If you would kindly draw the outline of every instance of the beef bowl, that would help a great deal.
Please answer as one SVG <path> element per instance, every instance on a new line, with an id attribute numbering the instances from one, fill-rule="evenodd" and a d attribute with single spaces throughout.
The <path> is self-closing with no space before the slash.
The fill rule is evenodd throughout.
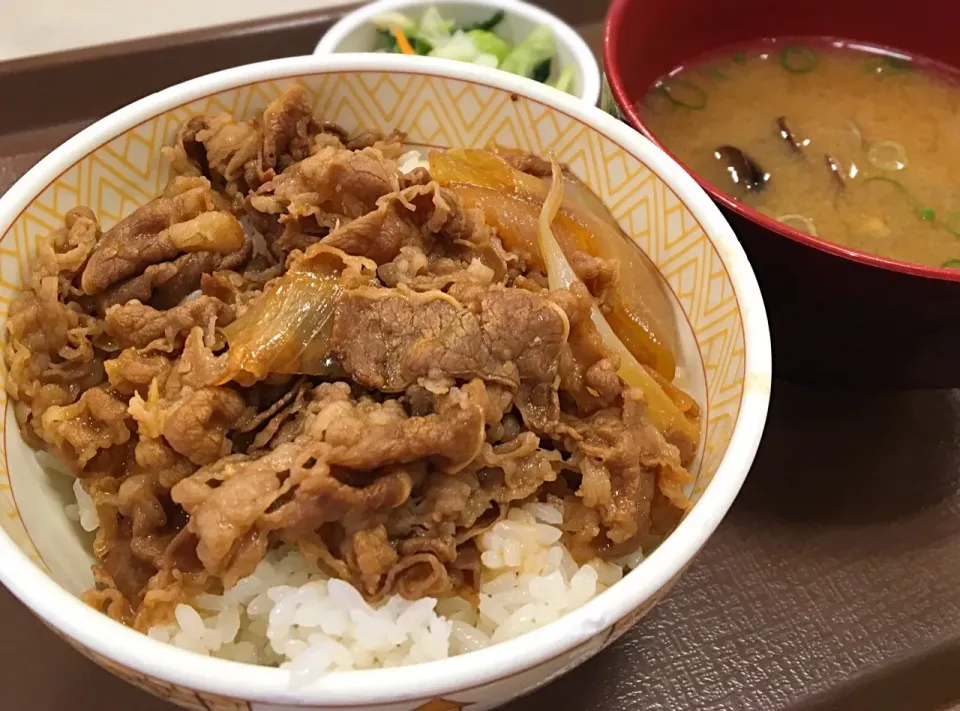
<path id="1" fill-rule="evenodd" d="M 727 512 L 752 462 L 765 421 L 772 375 L 769 336 L 759 287 L 730 227 L 697 184 L 649 141 L 598 109 L 534 82 L 451 62 L 367 54 L 287 59 L 225 71 L 147 97 L 98 122 L 51 153 L 0 199 L 6 411 L 0 502 L 0 580 L 65 641 L 118 676 L 177 704 L 196 709 L 487 709 L 544 684 L 608 646 L 666 594 Z"/>
<path id="2" fill-rule="evenodd" d="M 956 9 L 940 0 L 923 0 L 908 13 L 877 14 L 864 2 L 837 3 L 815 0 L 799 9 L 745 0 L 706 5 L 690 1 L 614 0 L 606 20 L 604 106 L 676 157 L 711 195 L 733 227 L 756 272 L 767 304 L 779 377 L 815 384 L 881 387 L 954 387 L 960 384 L 960 315 L 952 305 L 960 298 L 960 256 L 951 171 L 956 162 L 950 108 L 939 114 L 939 97 L 952 108 L 959 87 L 960 52 L 955 44 L 930 34 L 926 28 L 953 21 Z M 746 165 L 757 169 L 754 181 L 743 173 Z"/>

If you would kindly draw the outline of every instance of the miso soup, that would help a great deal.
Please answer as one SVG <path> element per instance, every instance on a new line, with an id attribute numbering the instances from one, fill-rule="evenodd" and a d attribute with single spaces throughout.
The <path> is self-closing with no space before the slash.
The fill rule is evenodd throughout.
<path id="1" fill-rule="evenodd" d="M 702 62 L 679 68 L 653 86 L 637 107 L 653 134 L 691 170 L 734 198 L 783 223 L 837 244 L 886 257 L 926 265 L 960 268 L 960 81 L 957 76 L 921 61 L 859 45 L 790 40 L 768 41 L 748 48 L 734 47 Z"/>

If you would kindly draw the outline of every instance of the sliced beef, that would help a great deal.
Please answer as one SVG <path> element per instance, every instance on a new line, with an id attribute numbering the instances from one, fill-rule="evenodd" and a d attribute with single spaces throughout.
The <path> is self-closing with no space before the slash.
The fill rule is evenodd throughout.
<path id="1" fill-rule="evenodd" d="M 125 402 L 103 387 L 97 387 L 86 391 L 75 404 L 64 406 L 50 406 L 44 412 L 42 418 L 42 430 L 45 439 L 63 452 L 69 460 L 75 460 L 82 468 L 101 451 L 127 442 L 131 436 Z"/>
<path id="2" fill-rule="evenodd" d="M 431 280 L 439 284 L 449 282 L 453 276 L 472 263 L 489 272 L 488 281 L 502 280 L 508 271 L 507 256 L 499 242 L 485 225 L 479 212 L 467 209 L 455 193 L 430 182 L 405 188 L 382 198 L 377 209 L 332 231 L 322 242 L 327 245 L 338 248 L 350 254 L 371 259 L 384 269 L 384 276 L 394 284 L 400 281 L 396 266 L 390 264 L 406 253 L 420 252 L 427 258 L 420 270 L 428 272 L 422 283 Z"/>
<path id="3" fill-rule="evenodd" d="M 372 148 L 356 151 L 328 147 L 291 166 L 278 176 L 260 186 L 248 201 L 253 209 L 261 213 L 299 217 L 327 214 L 331 212 L 353 218 L 359 217 L 374 209 L 378 200 L 383 196 L 399 189 L 399 174 L 394 163 Z"/>
<path id="4" fill-rule="evenodd" d="M 241 395 L 231 389 L 222 387 L 206 387 L 195 391 L 184 397 L 166 418 L 162 435 L 173 449 L 198 465 L 209 464 L 231 453 L 232 446 L 226 435 L 239 421 L 245 409 L 245 403 Z"/>
<path id="5" fill-rule="evenodd" d="M 243 246 L 244 234 L 239 222 L 231 214 L 216 209 L 222 204 L 212 191 L 209 182 L 202 178 L 176 178 L 164 195 L 139 208 L 105 233 L 86 263 L 81 276 L 81 287 L 88 296 L 98 294 L 114 283 L 138 274 L 149 265 L 170 260 L 182 253 L 196 251 L 234 252 Z"/>
<path id="6" fill-rule="evenodd" d="M 183 337 L 192 329 L 198 326 L 209 332 L 216 326 L 224 326 L 233 320 L 234 312 L 232 307 L 210 296 L 201 296 L 163 312 L 135 301 L 109 308 L 105 320 L 106 330 L 122 347 L 144 348 L 159 341 L 159 349 L 171 350 L 178 337 Z"/>
<path id="7" fill-rule="evenodd" d="M 367 531 L 371 514 L 398 507 L 408 499 L 414 485 L 410 474 L 398 465 L 414 461 L 434 461 L 443 468 L 456 469 L 471 461 L 483 443 L 483 408 L 477 400 L 483 389 L 479 385 L 469 391 L 453 391 L 445 397 L 436 415 L 409 418 L 394 400 L 381 404 L 370 401 L 353 402 L 348 388 L 337 385 L 321 386 L 310 409 L 315 412 L 301 436 L 259 457 L 228 456 L 175 485 L 171 495 L 190 515 L 189 527 L 199 538 L 198 552 L 208 569 L 221 570 L 239 540 L 255 529 L 262 531 L 283 530 L 289 535 L 318 528 L 326 522 L 338 522 Z M 348 476 L 343 469 L 357 470 L 358 476 Z"/>
<path id="8" fill-rule="evenodd" d="M 205 152 L 205 161 L 212 175 L 217 177 L 224 185 L 242 180 L 249 187 L 257 184 L 256 172 L 252 170 L 261 142 L 259 129 L 250 122 L 237 122 L 228 116 L 221 116 L 196 133 L 196 141 L 202 145 Z"/>
<path id="9" fill-rule="evenodd" d="M 387 199 L 374 211 L 346 223 L 333 231 L 323 240 L 323 244 L 340 249 L 348 254 L 365 257 L 381 264 L 392 261 L 406 247 L 423 249 L 427 242 L 427 238 L 405 208 L 395 199 Z"/>
<path id="10" fill-rule="evenodd" d="M 104 365 L 110 385 L 117 393 L 128 396 L 138 393 L 144 396 L 152 382 L 157 381 L 158 387 L 162 389 L 175 364 L 167 357 L 159 354 L 146 354 L 132 348 L 122 350 L 116 358 L 106 361 Z"/>
<path id="11" fill-rule="evenodd" d="M 401 187 L 406 188 L 414 186 L 425 186 L 432 182 L 432 177 L 427 168 L 419 166 L 401 176 Z"/>
<path id="12" fill-rule="evenodd" d="M 598 301 L 602 308 L 616 300 L 619 286 L 618 264 L 613 259 L 603 259 L 579 251 L 573 253 L 570 258 L 572 268 L 591 296 Z"/>
<path id="13" fill-rule="evenodd" d="M 517 170 L 541 178 L 549 178 L 553 175 L 550 161 L 534 154 L 519 150 L 500 147 L 499 146 L 494 149 L 496 153 L 513 166 Z"/>
<path id="14" fill-rule="evenodd" d="M 485 422 L 481 401 L 472 393 L 458 391 L 444 398 L 437 413 L 419 417 L 408 417 L 397 400 L 389 400 L 382 404 L 363 402 L 355 405 L 349 402 L 335 403 L 324 410 L 308 425 L 307 434 L 331 445 L 335 448 L 329 460 L 333 464 L 350 469 L 369 470 L 392 464 L 402 464 L 422 460 L 432 461 L 444 470 L 456 471 L 472 461 L 483 443 Z"/>
<path id="15" fill-rule="evenodd" d="M 103 378 L 102 362 L 94 351 L 93 342 L 102 332 L 102 324 L 86 315 L 74 304 L 66 305 L 58 299 L 58 282 L 56 277 L 44 277 L 10 306 L 7 327 L 10 339 L 6 348 L 8 375 L 7 391 L 16 403 L 15 412 L 26 437 L 42 436 L 39 419 L 49 405 L 67 405 L 76 401 L 83 391 L 100 383 Z"/>
<path id="16" fill-rule="evenodd" d="M 309 448 L 295 442 L 285 444 L 258 458 L 229 457 L 199 471 L 173 488 L 172 496 L 190 515 L 189 529 L 200 539 L 196 550 L 207 569 L 217 571 L 229 564 L 229 556 L 236 548 L 237 542 L 257 531 L 264 532 L 279 530 L 293 538 L 298 531 L 309 532 L 325 523 L 352 518 L 360 520 L 375 511 L 391 509 L 406 500 L 411 490 L 409 478 L 400 470 L 372 479 L 367 485 L 355 486 L 341 482 L 333 473 L 325 460 L 331 448 L 315 442 Z"/>
<path id="17" fill-rule="evenodd" d="M 392 159 L 396 159 L 400 155 L 403 142 L 406 138 L 405 133 L 393 131 L 386 135 L 377 130 L 371 129 L 366 129 L 348 138 L 344 145 L 350 150 L 362 150 L 366 148 L 376 148 Z"/>
<path id="18" fill-rule="evenodd" d="M 197 471 L 197 466 L 193 464 L 185 457 L 177 452 L 161 437 L 155 438 L 141 438 L 137 443 L 135 451 L 135 462 L 144 471 L 156 473 L 159 486 L 164 492 L 168 492 L 177 482 Z"/>
<path id="19" fill-rule="evenodd" d="M 129 537 L 121 535 L 117 537 L 104 558 L 103 567 L 110 577 L 111 582 L 120 592 L 126 601 L 135 606 L 141 603 L 149 580 L 157 571 L 156 567 L 135 555 L 131 547 Z"/>
<path id="20" fill-rule="evenodd" d="M 104 312 L 111 306 L 135 300 L 162 309 L 171 308 L 179 303 L 187 296 L 200 288 L 202 277 L 215 271 L 237 269 L 249 260 L 252 250 L 252 244 L 248 239 L 241 248 L 229 253 L 203 251 L 184 254 L 171 261 L 148 265 L 141 274 L 114 284 L 97 297 L 99 311 Z"/>
<path id="21" fill-rule="evenodd" d="M 550 179 L 552 175 L 552 169 L 550 160 L 522 150 L 495 146 L 492 151 L 505 160 L 517 170 L 539 178 Z M 570 169 L 566 164 L 561 164 L 561 171 L 566 183 L 575 183 L 582 186 L 583 184 Z"/>
<path id="22" fill-rule="evenodd" d="M 281 400 L 268 410 L 269 418 L 265 420 L 264 426 L 257 431 L 250 445 L 250 450 L 255 451 L 270 447 L 275 447 L 282 443 L 291 441 L 302 434 L 306 420 L 304 403 L 309 390 L 308 385 L 305 381 L 289 393 L 294 396 L 291 401 Z"/>
<path id="23" fill-rule="evenodd" d="M 306 157 L 309 153 L 313 137 L 321 130 L 313 118 L 309 98 L 303 87 L 293 84 L 265 108 L 261 122 L 236 121 L 226 113 L 214 118 L 200 116 L 191 118 L 180 130 L 174 147 L 165 151 L 175 169 L 184 174 L 197 174 L 205 176 L 230 194 L 241 195 L 255 189 L 291 164 Z"/>
<path id="24" fill-rule="evenodd" d="M 388 289 L 362 288 L 346 292 L 339 303 L 334 322 L 331 351 L 349 375 L 366 386 L 389 392 L 401 392 L 421 378 L 484 379 L 517 388 L 521 381 L 550 381 L 556 376 L 560 351 L 566 340 L 569 325 L 563 311 L 548 299 L 524 290 L 493 287 L 477 294 L 469 309 L 444 293 L 413 294 Z"/>
<path id="25" fill-rule="evenodd" d="M 362 589 L 369 594 L 375 594 L 378 590 L 381 582 L 390 572 L 399 560 L 398 552 L 390 542 L 385 525 L 381 524 L 352 533 L 340 546 L 341 554 L 349 569 L 356 571 Z"/>
<path id="26" fill-rule="evenodd" d="M 302 160 L 309 155 L 312 139 L 321 130 L 312 115 L 312 106 L 306 91 L 301 85 L 291 85 L 277 98 L 270 102 L 263 112 L 262 123 L 262 140 L 259 155 L 261 177 L 266 179 L 275 171 L 282 171 L 290 165 Z"/>
<path id="27" fill-rule="evenodd" d="M 38 243 L 36 275 L 41 276 L 57 276 L 72 279 L 83 267 L 101 237 L 100 227 L 97 218 L 89 208 L 80 206 L 72 209 L 64 215 L 64 226 L 52 234 L 48 240 L 42 240 Z"/>
<path id="28" fill-rule="evenodd" d="M 239 540 L 249 535 L 258 518 L 264 514 L 281 492 L 280 474 L 287 472 L 291 464 L 290 451 L 278 449 L 254 461 L 249 461 L 242 454 L 227 457 L 183 480 L 173 487 L 171 494 L 174 501 L 183 507 L 190 517 L 188 528 L 199 539 L 196 548 L 198 557 L 206 568 L 215 574 L 228 567 L 230 554 L 236 549 Z"/>
<path id="29" fill-rule="evenodd" d="M 161 486 L 157 469 L 129 475 L 120 484 L 117 494 L 117 511 L 131 524 L 131 540 L 139 539 L 159 533 L 165 528 L 168 522 L 167 514 L 159 496 L 165 494 L 167 489 Z"/>
<path id="30" fill-rule="evenodd" d="M 691 480 L 680 462 L 680 454 L 646 418 L 642 395 L 637 391 L 626 391 L 623 408 L 601 410 L 584 419 L 566 418 L 566 433 L 560 437 L 565 449 L 574 453 L 569 464 L 579 468 L 582 479 L 577 494 L 586 506 L 599 512 L 606 542 L 600 548 L 635 542 L 637 536 L 649 528 L 651 507 L 658 485 L 677 504 L 687 505 L 681 489 Z"/>

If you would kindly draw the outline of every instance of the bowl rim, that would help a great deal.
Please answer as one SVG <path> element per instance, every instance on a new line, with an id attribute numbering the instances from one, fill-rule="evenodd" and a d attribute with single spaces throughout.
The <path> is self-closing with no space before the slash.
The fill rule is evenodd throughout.
<path id="1" fill-rule="evenodd" d="M 701 499 L 669 537 L 636 570 L 580 608 L 539 629 L 479 651 L 410 667 L 330 673 L 302 688 L 291 688 L 286 670 L 205 657 L 158 641 L 112 620 L 84 603 L 43 572 L 0 528 L 0 582 L 50 626 L 94 652 L 138 672 L 203 692 L 252 701 L 292 705 L 359 706 L 417 700 L 473 690 L 557 659 L 613 625 L 665 589 L 685 569 L 730 508 L 753 461 L 764 429 L 770 395 L 772 364 L 769 326 L 760 290 L 747 258 L 727 221 L 694 180 L 658 148 L 620 121 L 572 96 L 507 73 L 491 73 L 469 64 L 367 53 L 287 58 L 239 67 L 196 78 L 141 99 L 94 123 L 46 156 L 0 198 L 0 234 L 5 234 L 24 209 L 54 180 L 91 151 L 149 119 L 202 97 L 243 86 L 319 74 L 372 72 L 424 75 L 463 81 L 513 93 L 563 113 L 608 138 L 641 161 L 672 189 L 701 225 L 727 269 L 740 309 L 744 341 L 744 381 L 740 409 L 728 447 Z"/>
<path id="2" fill-rule="evenodd" d="M 891 272 L 943 281 L 960 282 L 960 269 L 929 266 L 888 258 L 840 245 L 795 229 L 773 219 L 734 199 L 690 169 L 672 152 L 665 146 L 641 118 L 626 90 L 622 70 L 616 60 L 620 31 L 624 24 L 624 17 L 628 7 L 634 0 L 612 0 L 605 21 L 603 35 L 603 63 L 606 80 L 618 109 L 630 125 L 650 140 L 688 172 L 713 199 L 735 214 L 778 235 L 825 253 L 859 264 Z"/>
<path id="3" fill-rule="evenodd" d="M 599 102 L 602 81 L 600 68 L 594 53 L 579 34 L 567 23 L 549 11 L 522 0 L 375 0 L 344 15 L 326 31 L 317 44 L 313 53 L 317 55 L 338 53 L 337 49 L 348 34 L 358 27 L 369 22 L 373 17 L 388 11 L 396 11 L 405 8 L 436 5 L 470 5 L 504 11 L 509 14 L 521 16 L 537 24 L 550 26 L 557 41 L 561 42 L 571 50 L 577 70 L 581 78 L 582 88 L 578 98 L 594 106 Z"/>

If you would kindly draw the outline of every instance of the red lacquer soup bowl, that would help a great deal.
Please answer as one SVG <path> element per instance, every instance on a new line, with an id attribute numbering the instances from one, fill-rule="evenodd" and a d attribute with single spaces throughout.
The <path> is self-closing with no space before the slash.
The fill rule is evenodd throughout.
<path id="1" fill-rule="evenodd" d="M 694 174 L 725 213 L 745 249 L 759 280 L 769 314 L 776 376 L 816 384 L 882 387 L 960 387 L 960 271 L 920 266 L 881 258 L 838 246 L 785 226 L 736 201 Z M 936 29 L 956 26 L 960 18 L 960 6 L 949 0 L 915 0 L 907 5 L 886 6 L 865 0 L 808 0 L 802 3 L 772 3 L 765 0 L 727 0 L 718 3 L 699 0 L 613 0 L 606 22 L 604 48 L 606 79 L 604 105 L 659 145 L 658 137 L 643 123 L 633 104 L 661 77 L 684 62 L 732 45 L 775 37 L 803 36 L 844 38 L 887 47 L 956 67 L 960 66 L 960 45 L 953 33 Z"/>

